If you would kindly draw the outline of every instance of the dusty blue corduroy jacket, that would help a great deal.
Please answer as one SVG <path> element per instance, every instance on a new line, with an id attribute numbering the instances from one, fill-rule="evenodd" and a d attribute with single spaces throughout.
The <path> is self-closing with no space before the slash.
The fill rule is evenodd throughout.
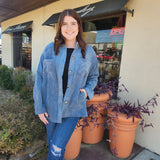
<path id="1" fill-rule="evenodd" d="M 85 93 L 80 91 L 81 88 L 85 89 L 88 95 L 88 99 L 91 99 L 93 97 L 94 91 L 93 91 L 96 85 L 99 74 L 98 69 L 98 64 L 95 52 L 90 46 L 87 46 L 86 54 L 86 58 L 84 60 L 81 53 L 81 49 L 77 43 L 71 57 L 68 72 L 68 80 L 66 92 L 64 98 L 63 96 L 62 81 L 62 77 L 66 58 L 67 50 L 66 46 L 64 44 L 60 49 L 60 53 L 56 56 L 54 52 L 54 44 L 50 42 L 46 47 L 41 56 L 36 75 L 34 89 L 33 93 L 35 105 L 35 114 L 41 114 L 47 112 L 49 115 L 49 120 L 56 123 L 62 123 L 62 118 L 67 117 L 82 117 L 87 116 L 86 102 Z"/>

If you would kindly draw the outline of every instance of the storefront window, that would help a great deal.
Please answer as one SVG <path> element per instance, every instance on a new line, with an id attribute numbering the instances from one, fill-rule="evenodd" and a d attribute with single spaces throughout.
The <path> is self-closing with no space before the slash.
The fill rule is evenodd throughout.
<path id="1" fill-rule="evenodd" d="M 118 17 L 99 19 L 101 20 L 87 21 L 83 22 L 84 33 L 85 41 L 86 41 L 88 45 L 92 46 L 96 53 L 98 61 L 100 74 L 99 79 L 102 82 L 108 82 L 106 81 L 117 79 L 119 76 L 121 58 L 123 45 L 123 41 L 125 29 L 125 15 L 121 15 L 123 16 L 116 16 Z"/>
<path id="2" fill-rule="evenodd" d="M 23 36 L 22 43 L 22 48 L 23 62 L 23 67 L 24 67 L 31 70 L 31 32 L 29 33 L 30 32 L 26 33 L 22 33 L 22 38 Z"/>
<path id="3" fill-rule="evenodd" d="M 23 67 L 27 69 L 31 70 L 31 30 L 27 30 L 22 32 L 17 32 L 13 33 L 13 45 L 14 61 L 14 67 Z"/>

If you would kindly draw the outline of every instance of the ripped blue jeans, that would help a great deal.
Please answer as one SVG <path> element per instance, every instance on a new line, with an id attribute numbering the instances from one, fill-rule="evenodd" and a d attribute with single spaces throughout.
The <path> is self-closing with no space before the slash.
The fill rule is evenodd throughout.
<path id="1" fill-rule="evenodd" d="M 54 123 L 49 121 L 49 124 L 46 125 L 47 134 L 48 142 L 48 159 L 46 160 L 64 160 L 64 158 L 65 148 L 76 126 L 79 119 L 79 117 L 69 117 L 67 118 L 63 118 L 62 123 Z"/>

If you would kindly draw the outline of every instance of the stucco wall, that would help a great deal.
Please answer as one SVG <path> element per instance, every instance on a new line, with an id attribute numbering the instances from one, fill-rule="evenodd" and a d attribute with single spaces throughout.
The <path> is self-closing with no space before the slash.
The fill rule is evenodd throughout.
<path id="1" fill-rule="evenodd" d="M 56 2 L 55 2 L 48 5 L 24 14 L 8 20 L 1 23 L 2 32 L 7 28 L 10 26 L 14 25 L 33 20 L 32 29 L 32 69 L 33 73 L 35 73 L 37 68 L 40 56 L 45 46 L 49 43 L 53 41 L 56 33 L 56 28 L 47 26 L 42 26 L 42 25 L 52 14 L 60 12 L 67 8 L 76 8 L 82 6 L 100 1 L 101 0 L 84 0 L 78 1 L 74 0 L 61 0 Z M 12 38 L 12 34 L 2 34 L 2 50 L 3 64 L 5 64 L 9 66 L 13 66 L 13 54 L 12 50 L 13 46 Z"/>
<path id="2" fill-rule="evenodd" d="M 12 51 L 13 47 L 12 42 L 13 44 L 12 34 L 8 34 L 4 36 L 2 33 L 1 37 L 2 39 L 1 43 L 3 47 L 2 48 L 2 56 L 1 54 L 2 60 L 2 64 L 5 64 L 9 66 L 13 66 L 13 49 Z M 8 43 L 5 43 L 6 42 Z"/>
<path id="3" fill-rule="evenodd" d="M 130 0 L 128 4 L 127 3 L 128 8 L 135 10 L 134 17 L 127 13 L 127 18 L 125 32 L 123 51 L 120 74 L 122 83 L 125 84 L 129 91 L 127 95 L 121 94 L 122 99 L 127 99 L 133 102 L 139 99 L 143 103 L 152 97 L 156 93 L 160 93 L 160 70 L 159 72 L 160 66 L 160 34 L 159 30 L 160 24 L 159 18 L 160 12 L 159 5 L 160 7 L 160 0 Z M 152 122 L 155 128 L 146 128 L 143 134 L 140 129 L 137 129 L 135 142 L 159 154 L 160 154 L 160 140 L 159 136 L 160 130 L 160 103 L 159 106 L 153 110 L 155 113 L 149 117 L 144 116 L 147 122 Z"/>

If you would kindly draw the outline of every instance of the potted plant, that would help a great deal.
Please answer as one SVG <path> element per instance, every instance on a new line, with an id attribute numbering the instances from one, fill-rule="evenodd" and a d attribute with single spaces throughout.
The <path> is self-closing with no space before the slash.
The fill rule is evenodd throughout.
<path id="1" fill-rule="evenodd" d="M 105 83 L 103 81 L 103 83 L 98 81 L 97 85 L 94 90 L 94 95 L 92 99 L 87 101 L 87 105 L 88 117 L 85 117 L 83 120 L 84 125 L 82 135 L 82 142 L 89 144 L 94 144 L 100 142 L 103 138 L 105 126 L 105 111 L 106 103 L 110 98 L 110 96 L 112 95 L 111 88 L 111 84 L 110 86 L 109 82 Z"/>
<path id="2" fill-rule="evenodd" d="M 73 159 L 77 157 L 80 151 L 81 141 L 86 142 L 84 143 L 89 143 L 91 144 L 96 143 L 102 140 L 104 132 L 105 120 L 104 116 L 105 114 L 106 101 L 110 98 L 111 94 L 110 87 L 112 86 L 107 84 L 109 83 L 104 83 L 98 82 L 96 88 L 95 86 L 94 93 L 95 93 L 92 99 L 92 100 L 87 101 L 87 105 L 88 115 L 90 117 L 86 117 L 80 120 L 77 125 L 68 143 L 67 144 L 65 151 L 65 159 Z M 89 137 L 89 141 L 88 139 Z"/>
<path id="3" fill-rule="evenodd" d="M 105 117 L 106 113 L 106 103 L 110 98 L 112 95 L 111 89 L 114 93 L 118 89 L 114 86 L 117 86 L 117 81 L 104 83 L 105 82 L 100 82 L 98 81 L 97 85 L 94 90 L 94 94 L 95 93 L 92 99 L 88 101 L 87 102 L 88 117 L 86 117 L 80 120 L 77 125 L 68 143 L 67 144 L 65 151 L 65 159 L 73 159 L 77 157 L 80 151 L 81 141 L 81 140 L 86 143 L 92 144 L 97 143 L 102 140 L 104 133 L 104 129 L 106 125 Z"/>
<path id="4" fill-rule="evenodd" d="M 109 125 L 109 135 L 110 149 L 112 153 L 116 156 L 120 158 L 127 158 L 131 154 L 134 142 L 135 136 L 135 130 L 139 124 L 143 131 L 143 129 L 148 126 L 152 126 L 152 124 L 146 124 L 144 120 L 143 114 L 145 114 L 149 115 L 153 113 L 153 111 L 149 109 L 149 106 L 153 106 L 153 107 L 157 105 L 157 98 L 159 97 L 157 93 L 154 97 L 149 100 L 144 104 L 140 104 L 139 100 L 138 99 L 136 103 L 131 103 L 128 101 L 124 101 L 124 103 L 120 103 L 120 98 L 117 98 L 116 102 L 112 102 L 110 101 L 107 105 L 107 112 L 108 118 L 107 122 Z M 126 88 L 124 89 L 128 92 Z"/>

